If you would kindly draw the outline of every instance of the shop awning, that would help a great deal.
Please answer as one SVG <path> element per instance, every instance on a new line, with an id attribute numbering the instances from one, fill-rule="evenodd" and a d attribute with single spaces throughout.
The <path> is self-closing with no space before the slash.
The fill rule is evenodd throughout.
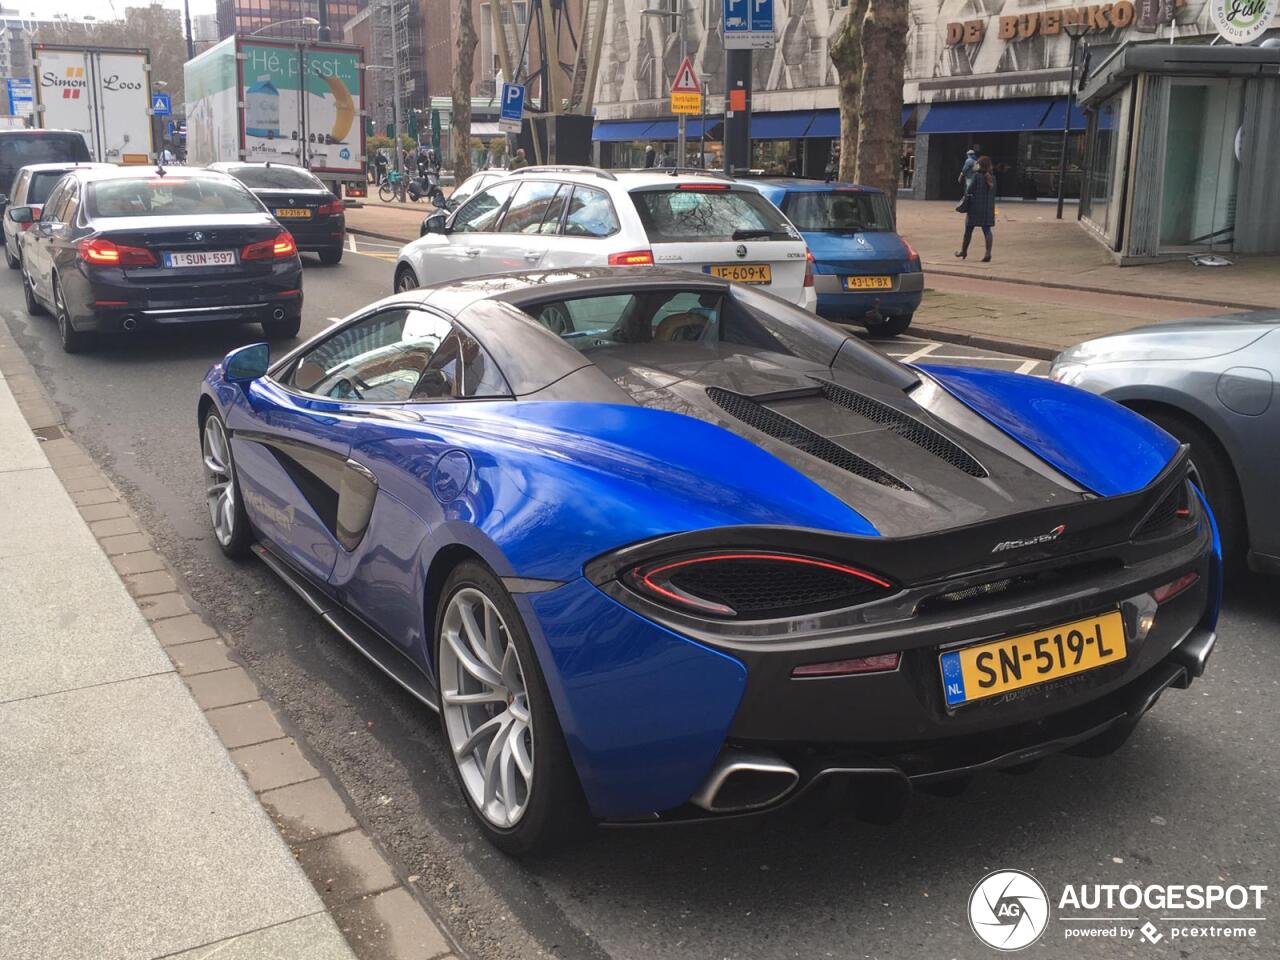
<path id="1" fill-rule="evenodd" d="M 1059 98 L 1053 101 L 1041 124 L 1042 129 L 1048 131 L 1062 131 L 1066 109 L 1066 98 Z M 1070 129 L 1082 131 L 1086 129 L 1088 119 L 1077 103 L 1072 102 Z"/>
<path id="2" fill-rule="evenodd" d="M 471 135 L 481 137 L 505 136 L 505 132 L 503 132 L 496 121 L 484 121 L 471 123 Z"/>
<path id="3" fill-rule="evenodd" d="M 1053 98 L 1026 98 L 1022 99 L 939 103 L 932 104 L 917 129 L 922 134 L 964 133 L 969 134 L 1033 131 L 1040 129 L 1045 116 L 1053 102 Z"/>
<path id="4" fill-rule="evenodd" d="M 812 121 L 805 135 L 809 138 L 824 138 L 833 139 L 840 136 L 840 121 L 839 110 L 819 110 L 814 112 Z"/>
<path id="5" fill-rule="evenodd" d="M 784 111 L 778 112 L 752 114 L 750 120 L 750 137 L 754 140 L 783 139 L 792 139 L 805 137 L 814 118 L 814 111 Z"/>
<path id="6" fill-rule="evenodd" d="M 598 121 L 593 126 L 593 141 L 621 142 L 646 139 L 650 136 L 649 131 L 651 127 L 655 126 L 655 121 L 651 119 L 640 120 Z"/>

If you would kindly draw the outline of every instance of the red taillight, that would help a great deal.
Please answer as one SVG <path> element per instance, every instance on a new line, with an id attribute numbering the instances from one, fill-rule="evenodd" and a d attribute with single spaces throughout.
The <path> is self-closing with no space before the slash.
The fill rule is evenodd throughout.
<path id="1" fill-rule="evenodd" d="M 296 244 L 291 234 L 283 230 L 273 238 L 249 244 L 243 247 L 241 254 L 241 261 L 254 261 L 286 258 L 294 255 L 297 251 Z"/>
<path id="2" fill-rule="evenodd" d="M 901 655 L 898 652 L 804 665 L 793 668 L 792 677 L 799 678 L 811 678 L 840 676 L 894 671 L 898 668 Z"/>
<path id="3" fill-rule="evenodd" d="M 1151 596 L 1159 605 L 1164 603 L 1193 586 L 1199 579 L 1199 574 L 1193 571 L 1185 574 L 1172 581 L 1150 591 Z"/>
<path id="4" fill-rule="evenodd" d="M 814 267 L 815 259 L 811 251 L 806 251 L 806 263 L 803 287 L 813 287 L 815 283 L 814 278 Z"/>
<path id="5" fill-rule="evenodd" d="M 608 258 L 608 264 L 620 266 L 643 265 L 653 265 L 654 261 L 651 250 L 635 250 L 621 253 L 610 254 Z"/>
<path id="6" fill-rule="evenodd" d="M 26 231 L 41 217 L 42 211 L 42 206 L 33 205 L 31 208 L 32 216 L 31 220 L 21 224 L 22 231 Z"/>
<path id="7" fill-rule="evenodd" d="M 761 619 L 820 609 L 837 609 L 877 598 L 893 586 L 888 580 L 845 564 L 799 556 L 761 552 L 732 552 L 699 555 L 641 565 L 625 574 L 623 581 L 645 597 L 687 612 L 719 617 Z"/>
<path id="8" fill-rule="evenodd" d="M 129 245 L 117 244 L 107 238 L 99 238 L 80 240 L 76 245 L 79 257 L 82 261 L 96 265 L 113 266 L 153 266 L 158 263 L 154 255 L 149 249 Z"/>
<path id="9" fill-rule="evenodd" d="M 919 262 L 920 258 L 919 254 L 915 249 L 905 238 L 901 238 L 904 246 L 906 247 L 908 254 L 908 260 L 912 262 Z"/>
<path id="10" fill-rule="evenodd" d="M 335 215 L 343 213 L 344 209 L 344 203 L 340 200 L 334 200 L 334 201 L 326 203 L 317 208 L 317 215 L 322 216 Z"/>
<path id="11" fill-rule="evenodd" d="M 702 192 L 711 191 L 726 191 L 730 189 L 729 184 L 714 183 L 682 183 L 677 186 L 677 190 L 696 191 Z"/>

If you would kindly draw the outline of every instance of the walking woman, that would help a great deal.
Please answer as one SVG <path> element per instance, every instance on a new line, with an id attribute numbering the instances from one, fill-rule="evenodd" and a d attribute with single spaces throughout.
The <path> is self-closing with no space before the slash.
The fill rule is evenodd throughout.
<path id="1" fill-rule="evenodd" d="M 966 214 L 964 238 L 961 249 L 955 252 L 955 257 L 966 259 L 974 228 L 981 228 L 985 239 L 985 254 L 981 262 L 991 262 L 995 208 L 996 184 L 992 169 L 992 162 L 990 156 L 982 156 L 977 161 L 976 174 L 970 183 L 958 209 Z"/>

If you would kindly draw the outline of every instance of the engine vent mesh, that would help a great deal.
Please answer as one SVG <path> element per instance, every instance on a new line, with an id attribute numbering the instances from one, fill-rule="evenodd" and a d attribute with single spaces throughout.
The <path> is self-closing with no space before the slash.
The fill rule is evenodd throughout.
<path id="1" fill-rule="evenodd" d="M 707 396 L 729 415 L 779 441 L 789 444 L 838 468 L 885 486 L 902 490 L 911 489 L 907 484 L 875 465 L 790 419 L 742 395 L 716 387 L 707 387 Z"/>
<path id="2" fill-rule="evenodd" d="M 841 607 L 864 601 L 889 592 L 885 588 L 842 572 L 817 567 L 773 560 L 743 558 L 728 562 L 709 562 L 688 565 L 671 576 L 671 584 L 698 597 L 727 604 L 739 617 Z"/>
<path id="3" fill-rule="evenodd" d="M 824 397 L 875 423 L 887 426 L 903 438 L 973 477 L 984 478 L 990 475 L 975 458 L 947 437 L 920 421 L 886 404 L 829 381 L 820 380 Z"/>
<path id="4" fill-rule="evenodd" d="M 1183 482 L 1173 489 L 1160 501 L 1152 512 L 1142 523 L 1135 533 L 1135 539 L 1155 537 L 1167 532 L 1179 518 L 1179 511 L 1184 511 L 1188 508 L 1189 500 L 1187 483 Z"/>

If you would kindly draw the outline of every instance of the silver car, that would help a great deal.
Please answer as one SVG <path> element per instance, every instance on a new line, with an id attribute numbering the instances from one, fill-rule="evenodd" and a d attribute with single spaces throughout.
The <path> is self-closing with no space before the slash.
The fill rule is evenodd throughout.
<path id="1" fill-rule="evenodd" d="M 1224 554 L 1237 568 L 1243 561 L 1259 572 L 1280 572 L 1280 391 L 1280 310 L 1160 323 L 1088 341 L 1062 352 L 1052 365 L 1052 379 L 1100 394 L 1144 414 L 1177 438 L 1191 445 L 1193 459 L 1218 523 Z"/>

